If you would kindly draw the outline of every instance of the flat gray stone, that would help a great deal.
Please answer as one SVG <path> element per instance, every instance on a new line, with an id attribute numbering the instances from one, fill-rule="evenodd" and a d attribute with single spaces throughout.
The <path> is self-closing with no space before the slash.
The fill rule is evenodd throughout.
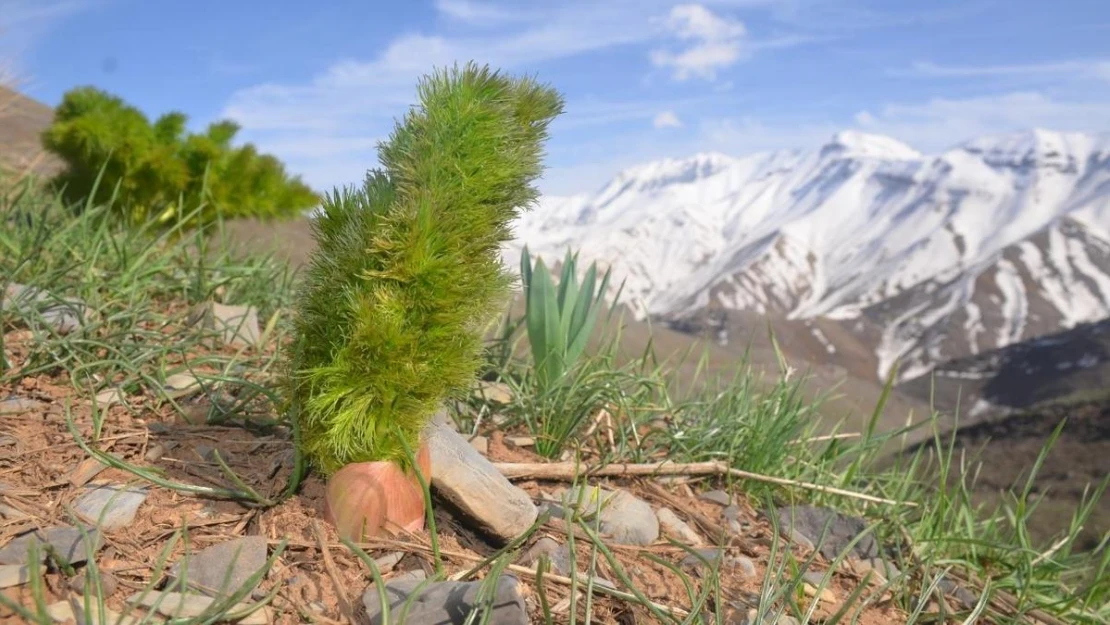
<path id="1" fill-rule="evenodd" d="M 683 567 L 699 569 L 705 567 L 707 562 L 713 566 L 720 562 L 724 554 L 722 549 L 714 547 L 704 548 L 695 549 L 693 553 L 688 553 L 679 564 Z"/>
<path id="2" fill-rule="evenodd" d="M 39 530 L 35 530 L 17 537 L 0 550 L 0 564 L 28 564 L 30 545 L 34 542 L 39 543 L 39 562 L 45 562 L 48 556 L 42 545 L 50 544 L 57 553 L 71 564 L 80 564 L 87 561 L 86 542 L 78 528 L 59 526 Z M 89 527 L 85 530 L 93 543 L 92 547 L 94 552 L 102 546 L 102 537 L 97 529 Z"/>
<path id="3" fill-rule="evenodd" d="M 0 415 L 11 414 L 25 414 L 41 408 L 45 405 L 36 400 L 16 396 L 12 396 L 7 398 L 0 400 Z M 14 439 L 11 439 L 14 444 Z"/>
<path id="4" fill-rule="evenodd" d="M 141 591 L 134 594 L 127 599 L 127 603 L 152 609 L 165 616 L 178 619 L 187 618 L 195 618 L 202 615 L 218 599 L 200 594 L 152 591 L 145 594 Z M 272 620 L 268 608 L 264 607 L 259 608 L 240 618 L 224 620 L 233 620 L 240 625 L 268 625 Z M 237 616 L 244 613 L 250 608 L 252 604 L 238 603 L 226 612 Z"/>
<path id="5" fill-rule="evenodd" d="M 119 586 L 118 579 L 110 573 L 101 571 L 99 576 L 100 587 L 104 597 L 108 597 L 114 594 Z M 69 580 L 68 585 L 71 590 L 82 595 L 85 593 L 86 576 L 86 570 L 82 570 L 75 576 Z M 95 592 L 95 586 L 92 591 Z"/>
<path id="6" fill-rule="evenodd" d="M 432 422 L 426 431 L 426 443 L 430 453 L 431 485 L 442 499 L 447 501 L 472 522 L 482 532 L 502 543 L 507 542 L 527 531 L 536 520 L 538 511 L 529 495 L 511 483 L 461 435 L 442 423 Z"/>
<path id="7" fill-rule="evenodd" d="M 699 494 L 698 498 L 703 501 L 714 503 L 723 507 L 731 506 L 732 502 L 730 495 L 724 491 L 718 490 L 714 490 Z"/>
<path id="8" fill-rule="evenodd" d="M 600 518 L 600 532 L 618 543 L 632 545 L 648 545 L 653 543 L 659 538 L 660 530 L 659 521 L 650 505 L 623 490 L 611 491 L 594 487 L 587 487 L 581 502 L 583 507 L 580 514 L 598 514 Z M 564 500 L 569 506 L 578 503 L 580 486 L 567 491 Z M 593 519 L 587 519 L 588 524 L 593 525 Z"/>
<path id="9" fill-rule="evenodd" d="M 830 509 L 811 506 L 779 507 L 777 514 L 780 527 L 788 538 L 792 533 L 803 536 L 829 561 L 835 560 L 841 553 L 845 552 L 852 541 L 867 529 L 867 523 L 861 519 L 840 514 Z M 862 559 L 868 559 L 880 556 L 878 544 L 872 535 L 868 534 L 860 539 L 847 554 Z"/>
<path id="10" fill-rule="evenodd" d="M 897 580 L 901 575 L 901 571 L 892 563 L 880 558 L 873 558 L 866 560 L 857 560 L 853 561 L 853 565 L 859 573 L 866 575 L 869 571 L 882 582 L 892 582 Z"/>
<path id="11" fill-rule="evenodd" d="M 137 512 L 148 496 L 148 491 L 146 487 L 111 484 L 100 484 L 83 487 L 84 494 L 75 502 L 75 511 L 85 520 L 107 531 L 116 530 L 128 526 L 133 522 Z"/>
<path id="12" fill-rule="evenodd" d="M 31 567 L 26 565 L 10 564 L 0 565 L 0 589 L 8 588 L 25 584 L 29 582 L 31 577 L 32 571 Z M 38 565 L 41 572 L 42 566 Z"/>
<path id="13" fill-rule="evenodd" d="M 80 327 L 87 307 L 81 300 L 74 298 L 58 298 L 41 289 L 13 283 L 9 284 L 4 295 L 0 300 L 0 310 L 13 310 L 26 318 L 33 318 L 36 314 L 41 315 L 43 321 L 61 334 L 66 334 Z"/>
<path id="14" fill-rule="evenodd" d="M 721 512 L 723 518 L 729 521 L 738 521 L 740 517 L 740 508 L 736 504 L 732 504 L 725 507 Z"/>
<path id="15" fill-rule="evenodd" d="M 802 576 L 802 580 L 812 585 L 813 587 L 818 588 L 823 585 L 828 586 L 830 582 L 826 580 L 826 574 L 818 571 L 806 571 Z"/>
<path id="16" fill-rule="evenodd" d="M 963 609 L 972 609 L 977 605 L 979 598 L 972 592 L 962 585 L 951 580 L 946 576 L 940 579 L 937 586 L 948 596 L 956 600 Z"/>
<path id="17" fill-rule="evenodd" d="M 699 546 L 705 543 L 702 537 L 688 524 L 676 515 L 673 511 L 668 508 L 661 508 L 655 513 L 664 534 L 688 546 Z"/>
<path id="18" fill-rule="evenodd" d="M 396 580 L 385 583 L 385 591 L 390 611 L 390 623 L 401 625 L 463 625 L 472 609 L 480 612 L 474 623 L 483 622 L 483 612 L 489 611 L 489 625 L 530 625 L 525 603 L 520 593 L 517 580 L 511 576 L 503 576 L 498 579 L 494 595 L 489 603 L 479 602 L 479 592 L 484 582 L 462 582 L 444 581 L 427 583 L 414 580 Z M 369 622 L 376 625 L 383 623 L 383 609 L 378 588 L 372 583 L 363 596 L 363 602 Z M 414 595 L 403 618 L 401 612 L 404 605 Z"/>
<path id="19" fill-rule="evenodd" d="M 214 302 L 208 302 L 195 308 L 188 321 L 190 325 L 201 322 L 202 327 L 220 332 L 223 343 L 235 346 L 256 345 L 261 336 L 261 332 L 256 309 L 252 307 L 232 305 L 226 305 Z"/>
<path id="20" fill-rule="evenodd" d="M 79 625 L 136 625 L 141 622 L 141 619 L 128 615 L 122 615 L 104 605 L 104 620 L 100 621 L 100 609 L 96 598 L 83 599 L 79 597 L 73 597 L 67 601 L 61 601 L 48 605 L 46 609 L 47 614 L 53 622 L 61 624 L 66 623 L 75 623 Z M 88 610 L 89 618 L 86 619 L 86 602 L 88 602 Z"/>
<path id="21" fill-rule="evenodd" d="M 538 563 L 541 557 L 546 555 L 550 563 L 550 571 L 559 575 L 568 576 L 571 571 L 571 560 L 568 547 L 549 537 L 545 537 L 539 539 L 535 544 L 522 554 L 519 560 L 520 565 L 534 568 Z"/>
<path id="22" fill-rule="evenodd" d="M 391 579 L 390 582 L 405 581 L 410 581 L 419 582 L 427 579 L 427 573 L 421 569 L 413 569 L 398 574 Z"/>
<path id="23" fill-rule="evenodd" d="M 249 579 L 265 567 L 267 556 L 267 540 L 260 536 L 249 536 L 235 539 L 208 547 L 194 554 L 185 561 L 185 576 L 184 583 L 187 588 L 214 597 L 226 597 L 241 589 Z M 183 562 L 178 562 L 170 569 L 169 576 L 172 581 L 180 579 Z"/>
<path id="24" fill-rule="evenodd" d="M 729 559 L 732 566 L 738 569 L 743 577 L 747 579 L 754 579 L 757 575 L 757 571 L 754 562 L 749 558 L 745 556 L 736 556 Z"/>

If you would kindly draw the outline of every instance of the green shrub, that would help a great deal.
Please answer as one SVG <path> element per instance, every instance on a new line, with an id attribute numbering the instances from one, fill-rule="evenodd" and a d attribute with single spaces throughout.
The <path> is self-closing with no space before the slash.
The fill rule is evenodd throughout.
<path id="1" fill-rule="evenodd" d="M 510 227 L 520 210 L 531 206 L 538 194 L 532 183 L 541 173 L 542 144 L 550 121 L 563 109 L 560 94 L 529 79 L 517 79 L 471 65 L 426 76 L 418 86 L 420 105 L 409 112 L 379 149 L 383 169 L 370 172 L 363 186 L 329 193 L 314 227 L 317 245 L 295 305 L 295 335 L 299 346 L 291 355 L 291 393 L 301 427 L 303 449 L 317 468 L 327 475 L 351 462 L 394 461 L 406 464 L 405 444 L 416 450 L 422 427 L 447 397 L 467 391 L 482 361 L 482 327 L 501 312 L 512 279 L 500 260 L 500 246 L 511 237 Z"/>
<path id="2" fill-rule="evenodd" d="M 78 205 L 111 203 L 118 217 L 136 225 L 154 220 L 166 224 L 178 222 L 184 213 L 195 213 L 189 221 L 203 224 L 221 217 L 277 217 L 297 215 L 319 203 L 317 195 L 296 177 L 289 177 L 279 159 L 261 154 L 250 144 L 234 148 L 231 144 L 239 128 L 233 121 L 213 122 L 204 133 L 186 133 L 187 116 L 177 112 L 166 113 L 152 123 L 142 112 L 117 97 L 92 87 L 80 87 L 67 92 L 56 110 L 53 124 L 42 134 L 44 147 L 65 162 L 65 170 L 54 179 L 68 201 Z"/>

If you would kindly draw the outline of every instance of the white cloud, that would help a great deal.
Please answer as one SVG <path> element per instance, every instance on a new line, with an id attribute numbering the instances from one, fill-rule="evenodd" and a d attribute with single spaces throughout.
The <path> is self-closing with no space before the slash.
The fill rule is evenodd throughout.
<path id="1" fill-rule="evenodd" d="M 934 98 L 924 102 L 888 104 L 875 111 L 861 111 L 854 116 L 858 126 L 866 131 L 889 135 L 925 151 L 939 151 L 966 140 L 984 135 L 1013 132 L 1037 127 L 1063 131 L 1105 131 L 1110 129 L 1110 108 L 1106 99 L 1090 98 L 1065 100 L 1034 91 L 1023 91 L 967 98 Z"/>
<path id="2" fill-rule="evenodd" d="M 345 137 L 385 137 L 394 122 L 415 100 L 416 79 L 433 69 L 473 60 L 510 71 L 587 52 L 646 41 L 656 34 L 653 25 L 643 12 L 629 9 L 633 5 L 616 2 L 596 6 L 583 4 L 537 5 L 509 32 L 494 34 L 484 33 L 456 36 L 416 33 L 401 34 L 373 58 L 337 60 L 310 81 L 297 84 L 266 83 L 239 90 L 231 95 L 221 114 L 243 125 L 242 138 L 285 160 L 292 172 L 303 172 L 307 182 L 322 189 L 357 181 L 363 174 L 350 178 L 351 171 L 363 171 L 378 164 L 374 151 L 352 150 Z M 579 108 L 571 104 L 559 122 L 565 127 L 598 123 L 613 119 L 651 118 L 660 107 L 642 103 Z M 457 19 L 478 18 L 492 8 L 484 4 L 444 0 L 436 6 Z"/>
<path id="3" fill-rule="evenodd" d="M 720 16 L 699 4 L 683 4 L 673 7 L 665 22 L 665 26 L 678 38 L 689 43 L 688 47 L 677 53 L 663 49 L 652 50 L 650 57 L 655 66 L 672 68 L 674 77 L 680 81 L 693 77 L 699 77 L 709 80 L 715 79 L 718 71 L 736 63 L 748 54 L 745 44 L 747 32 L 743 22 Z"/>
<path id="4" fill-rule="evenodd" d="M 923 77 L 956 78 L 1009 77 L 1024 77 L 1063 76 L 1110 81 L 1110 59 L 1091 59 L 1089 60 L 1069 60 L 1065 61 L 1021 64 L 945 66 L 925 61 L 914 63 L 908 75 Z"/>
<path id="5" fill-rule="evenodd" d="M 519 10 L 509 10 L 490 3 L 467 0 L 437 0 L 435 6 L 438 12 L 450 19 L 471 25 L 486 26 L 509 22 L 527 20 L 528 13 Z"/>
<path id="6" fill-rule="evenodd" d="M 653 120 L 653 127 L 657 129 L 674 128 L 679 128 L 683 126 L 683 123 L 676 113 L 668 110 L 658 113 Z"/>

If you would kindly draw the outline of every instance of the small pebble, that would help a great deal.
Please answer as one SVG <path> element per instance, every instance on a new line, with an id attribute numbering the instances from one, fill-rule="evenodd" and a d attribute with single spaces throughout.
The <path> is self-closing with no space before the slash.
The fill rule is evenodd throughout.
<path id="1" fill-rule="evenodd" d="M 714 490 L 702 493 L 697 497 L 701 500 L 717 504 L 723 507 L 731 506 L 731 497 L 726 492 L 719 490 Z"/>

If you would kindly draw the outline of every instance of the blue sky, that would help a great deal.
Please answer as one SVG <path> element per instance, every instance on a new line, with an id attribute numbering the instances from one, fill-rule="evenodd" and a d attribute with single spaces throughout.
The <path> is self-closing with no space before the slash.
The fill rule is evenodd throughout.
<path id="1" fill-rule="evenodd" d="M 847 127 L 890 135 L 924 151 L 937 151 L 978 135 L 1036 127 L 1085 131 L 1110 130 L 1110 3 L 1106 0 L 709 0 L 683 3 L 660 0 L 565 1 L 435 0 L 424 2 L 229 0 L 0 0 L 0 58 L 31 95 L 53 105 L 72 87 L 90 83 L 122 96 L 152 117 L 172 109 L 188 114 L 194 129 L 220 118 L 233 118 L 244 127 L 239 137 L 283 158 L 291 170 L 319 189 L 357 182 L 376 161 L 375 145 L 412 101 L 417 77 L 436 67 L 473 60 L 532 75 L 559 88 L 567 98 L 567 112 L 553 127 L 543 191 L 556 195 L 592 191 L 624 167 L 651 159 L 714 150 L 736 155 L 767 149 L 815 147 Z"/>

